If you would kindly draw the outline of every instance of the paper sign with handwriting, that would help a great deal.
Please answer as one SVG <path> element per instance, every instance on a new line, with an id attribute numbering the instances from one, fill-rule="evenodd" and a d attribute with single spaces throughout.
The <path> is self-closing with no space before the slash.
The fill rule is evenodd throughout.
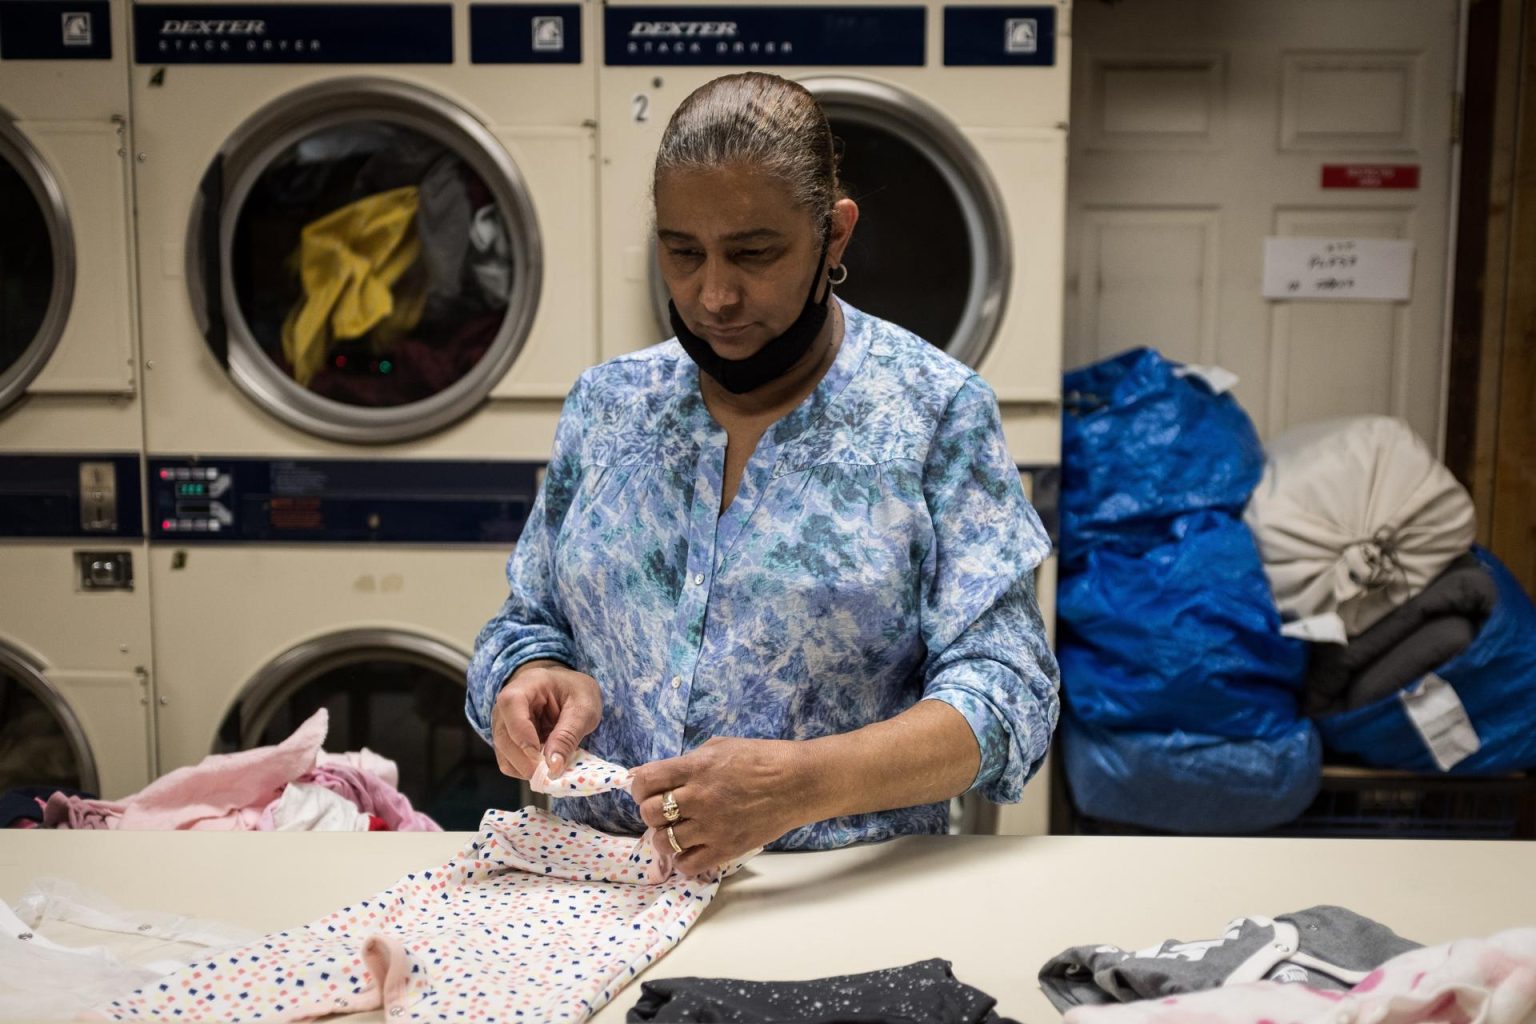
<path id="1" fill-rule="evenodd" d="M 1414 244 L 1413 240 L 1298 237 L 1269 237 L 1264 240 L 1263 296 L 1272 299 L 1403 301 L 1411 299 Z"/>

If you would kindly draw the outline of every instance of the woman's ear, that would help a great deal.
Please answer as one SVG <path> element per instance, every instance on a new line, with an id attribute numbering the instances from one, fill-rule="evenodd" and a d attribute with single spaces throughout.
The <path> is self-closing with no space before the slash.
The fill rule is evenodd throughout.
<path id="1" fill-rule="evenodd" d="M 832 208 L 831 231 L 828 248 L 828 267 L 837 266 L 841 264 L 859 216 L 859 208 L 853 200 L 845 197 L 837 201 Z"/>

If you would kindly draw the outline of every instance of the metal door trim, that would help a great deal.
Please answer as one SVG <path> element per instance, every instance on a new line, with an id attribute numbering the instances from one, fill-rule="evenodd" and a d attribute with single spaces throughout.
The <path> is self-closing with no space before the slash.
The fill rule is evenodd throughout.
<path id="1" fill-rule="evenodd" d="M 949 117 L 913 93 L 873 80 L 849 76 L 814 76 L 797 80 L 815 96 L 830 120 L 851 121 L 893 133 L 925 155 L 952 188 L 964 214 L 968 235 L 974 243 L 972 275 L 962 318 L 944 351 L 975 369 L 995 342 L 1008 297 L 1013 267 L 1011 238 L 1003 199 L 982 157 Z M 668 308 L 669 296 L 654 255 L 650 262 L 650 281 L 655 318 L 665 338 L 673 335 Z"/>
<path id="2" fill-rule="evenodd" d="M 212 163 L 224 177 L 218 227 L 219 306 L 228 329 L 228 376 L 265 411 L 312 435 L 353 444 L 379 444 L 409 440 L 439 431 L 468 415 L 484 401 L 520 355 L 530 333 L 540 299 L 543 267 L 542 238 L 530 188 L 508 152 L 484 124 L 458 104 L 426 88 L 386 78 L 352 77 L 324 81 L 286 93 L 251 116 L 230 135 Z M 427 399 L 386 409 L 353 406 L 314 394 L 280 373 L 259 347 L 241 309 L 229 272 L 235 232 L 241 209 L 254 184 L 275 156 L 314 131 L 368 117 L 415 130 L 448 146 L 481 176 L 509 220 L 506 226 L 511 259 L 517 268 L 505 318 L 480 365 L 455 383 Z M 204 279 L 207 258 L 202 229 L 206 200 L 200 190 L 193 200 L 186 245 L 186 281 L 198 329 L 207 332 L 211 318 L 209 284 Z"/>
<path id="3" fill-rule="evenodd" d="M 333 632 L 298 643 L 270 661 L 253 675 L 230 705 L 247 705 L 249 710 L 241 716 L 241 749 L 258 747 L 269 719 L 287 700 L 321 675 L 347 665 L 381 656 L 440 672 L 464 684 L 471 659 L 460 650 L 431 637 L 402 630 L 377 628 L 359 628 Z"/>
<path id="4" fill-rule="evenodd" d="M 62 695 L 48 679 L 41 665 L 9 645 L 0 642 L 0 670 L 8 673 L 44 705 L 62 726 L 81 774 L 81 789 L 100 796 L 100 780 L 98 767 L 85 730 L 77 715 Z"/>
<path id="5" fill-rule="evenodd" d="M 42 212 L 52 247 L 53 287 L 44 316 L 34 339 L 15 364 L 0 370 L 0 411 L 19 399 L 51 358 L 66 328 L 74 296 L 77 263 L 73 226 L 63 191 L 56 176 L 38 151 L 11 119 L 0 113 L 0 157 L 16 171 L 28 187 Z"/>

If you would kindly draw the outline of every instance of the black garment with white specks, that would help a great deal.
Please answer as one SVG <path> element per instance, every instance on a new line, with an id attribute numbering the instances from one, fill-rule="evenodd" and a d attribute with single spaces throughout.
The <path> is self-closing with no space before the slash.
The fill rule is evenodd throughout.
<path id="1" fill-rule="evenodd" d="M 949 960 L 932 959 L 908 965 L 866 973 L 803 981 L 753 981 L 699 978 L 681 978 L 642 982 L 642 996 L 626 1017 L 628 1022 L 739 1022 L 793 1024 L 1015 1024 L 995 1013 L 996 999 L 954 978 Z"/>

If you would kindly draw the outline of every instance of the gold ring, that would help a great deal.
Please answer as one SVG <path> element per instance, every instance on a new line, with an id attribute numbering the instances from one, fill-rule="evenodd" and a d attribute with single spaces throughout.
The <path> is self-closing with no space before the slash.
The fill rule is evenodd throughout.
<path id="1" fill-rule="evenodd" d="M 665 820 L 669 823 L 676 822 L 681 816 L 680 808 L 676 802 L 674 796 L 673 791 L 670 790 L 665 792 L 661 807 Z"/>
<path id="2" fill-rule="evenodd" d="M 673 827 L 669 825 L 665 829 L 668 840 L 675 853 L 680 854 L 684 853 L 684 849 L 679 843 L 675 835 Z"/>

